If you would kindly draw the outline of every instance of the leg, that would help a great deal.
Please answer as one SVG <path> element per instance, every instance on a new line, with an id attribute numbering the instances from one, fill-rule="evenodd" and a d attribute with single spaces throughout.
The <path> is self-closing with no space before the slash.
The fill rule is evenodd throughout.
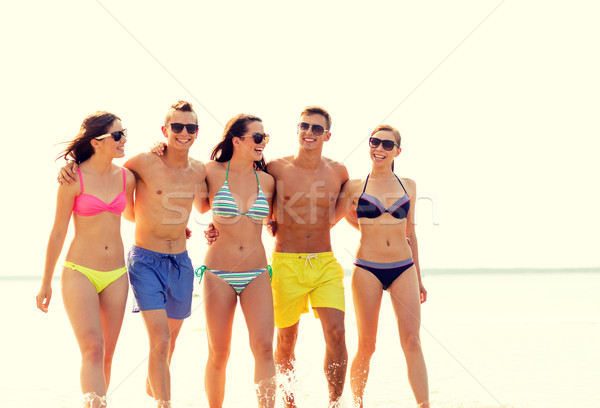
<path id="1" fill-rule="evenodd" d="M 277 371 L 280 375 L 284 375 L 289 381 L 293 377 L 294 371 L 294 364 L 295 356 L 294 351 L 298 333 L 299 321 L 292 326 L 283 328 L 278 328 L 277 333 L 277 337 L 276 350 L 274 354 L 274 359 Z M 286 408 L 296 408 L 294 397 L 289 387 L 284 387 L 284 403 Z"/>
<path id="2" fill-rule="evenodd" d="M 426 367 L 420 341 L 420 298 L 418 280 L 415 267 L 413 266 L 407 270 L 397 279 L 392 284 L 389 289 L 391 298 L 397 321 L 401 344 L 406 360 L 409 382 L 416 400 L 420 407 L 426 408 L 430 407 L 428 401 L 429 397 L 427 373 Z"/>
<path id="3" fill-rule="evenodd" d="M 226 367 L 230 352 L 232 328 L 237 300 L 237 295 L 234 289 L 220 278 L 208 271 L 204 275 L 204 292 L 205 308 L 209 353 L 205 373 L 205 386 L 209 407 L 214 408 L 221 408 L 223 403 L 225 392 Z"/>
<path id="4" fill-rule="evenodd" d="M 103 328 L 105 349 L 104 350 L 104 372 L 107 390 L 110 382 L 112 361 L 123 320 L 129 286 L 126 273 L 108 286 L 99 294 L 100 304 L 100 310 Z"/>
<path id="5" fill-rule="evenodd" d="M 370 364 L 370 360 L 375 350 L 378 321 L 383 291 L 380 281 L 371 273 L 359 267 L 355 267 L 353 271 L 352 280 L 352 289 L 356 318 L 358 334 L 358 349 L 351 366 L 351 375 L 350 379 L 354 406 L 357 408 L 363 408 L 363 396 L 369 372 Z"/>
<path id="6" fill-rule="evenodd" d="M 168 364 L 170 368 L 170 366 L 175 347 L 176 341 L 180 331 L 183 323 L 183 319 L 172 319 L 168 318 L 169 331 L 170 335 L 170 343 L 168 358 Z M 146 393 L 152 397 L 154 396 L 150 382 L 149 376 L 147 376 L 146 383 Z"/>
<path id="7" fill-rule="evenodd" d="M 326 346 L 326 351 L 324 365 L 324 370 L 328 383 L 329 391 L 330 407 L 337 407 L 343 391 L 348 359 L 345 338 L 344 312 L 338 309 L 323 307 L 318 307 L 317 310 L 322 325 Z"/>
<path id="8" fill-rule="evenodd" d="M 80 375 L 81 389 L 84 394 L 93 393 L 100 397 L 106 396 L 106 383 L 104 375 L 104 342 L 100 308 L 97 290 L 86 276 L 80 272 L 64 267 L 61 280 L 63 302 L 82 354 L 82 359 Z"/>
<path id="9" fill-rule="evenodd" d="M 169 353 L 171 347 L 170 342 L 170 334 L 169 323 L 165 309 L 161 309 L 141 311 L 148 334 L 150 349 L 148 365 L 148 377 L 152 392 L 151 396 L 157 400 L 164 401 L 171 401 L 170 388 Z"/>
<path id="10" fill-rule="evenodd" d="M 276 383 L 275 378 L 275 367 L 273 355 L 273 343 L 274 327 L 273 304 L 269 274 L 265 272 L 253 280 L 241 293 L 240 302 L 245 318 L 249 333 L 250 345 L 255 361 L 255 367 L 254 380 L 257 385 L 257 392 L 259 407 L 273 408 L 275 404 Z"/>

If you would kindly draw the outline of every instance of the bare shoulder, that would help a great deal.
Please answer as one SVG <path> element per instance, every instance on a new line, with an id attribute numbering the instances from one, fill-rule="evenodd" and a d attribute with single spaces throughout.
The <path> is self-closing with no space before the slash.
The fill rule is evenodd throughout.
<path id="1" fill-rule="evenodd" d="M 267 172 L 275 177 L 279 177 L 277 175 L 287 167 L 293 165 L 293 156 L 287 156 L 285 157 L 279 158 L 271 160 L 267 163 Z"/>
<path id="2" fill-rule="evenodd" d="M 132 157 L 125 162 L 123 166 L 128 169 L 139 175 L 139 173 L 149 166 L 153 165 L 158 162 L 159 158 L 156 154 L 148 152 L 144 152 L 136 155 Z"/>
<path id="3" fill-rule="evenodd" d="M 345 165 L 340 162 L 334 160 L 326 157 L 322 158 L 324 164 L 329 168 L 335 172 L 342 180 L 342 182 L 344 182 L 349 179 L 349 174 Z"/>
<path id="4" fill-rule="evenodd" d="M 224 171 L 225 169 L 224 163 L 218 162 L 214 160 L 211 160 L 205 164 L 206 172 L 212 174 L 212 173 Z"/>
<path id="5" fill-rule="evenodd" d="M 399 178 L 409 194 L 409 196 L 414 196 L 416 193 L 416 183 L 413 179 L 404 177 Z"/>
<path id="6" fill-rule="evenodd" d="M 402 182 L 407 188 L 409 187 L 412 189 L 416 189 L 416 183 L 413 179 L 405 177 L 402 177 L 400 178 Z"/>
<path id="7" fill-rule="evenodd" d="M 258 171 L 257 173 L 259 180 L 260 184 L 265 188 L 271 190 L 273 189 L 275 182 L 275 178 L 270 174 L 266 172 L 262 171 Z"/>
<path id="8" fill-rule="evenodd" d="M 135 183 L 135 174 L 129 169 L 125 167 L 120 167 L 125 171 L 126 181 L 126 185 L 129 186 L 133 183 Z"/>
<path id="9" fill-rule="evenodd" d="M 362 191 L 363 186 L 365 180 L 361 179 L 350 179 L 345 183 L 343 188 L 346 193 L 353 194 Z"/>
<path id="10" fill-rule="evenodd" d="M 201 174 L 201 175 L 205 175 L 206 173 L 206 167 L 204 163 L 198 160 L 192 158 L 188 158 L 190 165 L 194 171 L 195 171 Z"/>

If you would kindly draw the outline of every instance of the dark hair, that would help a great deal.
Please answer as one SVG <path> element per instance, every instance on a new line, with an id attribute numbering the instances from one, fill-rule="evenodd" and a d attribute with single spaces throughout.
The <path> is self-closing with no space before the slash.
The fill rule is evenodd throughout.
<path id="1" fill-rule="evenodd" d="M 245 114 L 238 114 L 228 121 L 223 132 L 222 141 L 215 146 L 210 157 L 211 159 L 222 163 L 231 160 L 233 153 L 233 138 L 242 136 L 247 132 L 249 123 L 254 122 L 263 122 L 260 118 L 256 116 Z M 266 172 L 266 165 L 264 157 L 259 161 L 254 161 L 254 165 L 255 169 Z"/>
<path id="2" fill-rule="evenodd" d="M 114 114 L 104 111 L 97 111 L 84 119 L 81 125 L 80 130 L 76 137 L 70 142 L 64 142 L 69 144 L 64 151 L 60 153 L 56 160 L 63 158 L 66 160 L 72 159 L 79 164 L 89 159 L 95 152 L 93 147 L 90 142 L 97 137 L 107 133 L 115 120 L 120 120 L 120 118 Z"/>
<path id="3" fill-rule="evenodd" d="M 375 128 L 375 129 L 371 134 L 372 137 L 375 134 L 380 131 L 388 131 L 392 132 L 393 135 L 399 148 L 401 143 L 401 136 L 398 130 L 395 128 L 389 125 L 380 125 Z M 394 171 L 394 161 L 392 161 L 391 170 Z"/>
<path id="4" fill-rule="evenodd" d="M 165 119 L 165 125 L 167 125 L 172 116 L 173 112 L 178 111 L 187 112 L 191 112 L 195 115 L 196 119 L 196 123 L 197 121 L 197 115 L 193 108 L 191 103 L 187 102 L 188 101 L 179 100 L 176 104 L 172 104 L 167 113 Z"/>
<path id="5" fill-rule="evenodd" d="M 326 120 L 327 125 L 327 129 L 325 130 L 330 130 L 331 128 L 331 118 L 329 113 L 324 108 L 317 106 L 308 106 L 302 111 L 300 115 L 311 115 L 318 114 L 324 116 Z"/>

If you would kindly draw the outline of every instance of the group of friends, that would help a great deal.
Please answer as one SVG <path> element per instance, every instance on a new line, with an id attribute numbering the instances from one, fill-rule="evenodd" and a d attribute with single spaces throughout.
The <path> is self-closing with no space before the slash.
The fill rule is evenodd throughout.
<path id="1" fill-rule="evenodd" d="M 331 251 L 330 229 L 343 217 L 361 232 L 352 278 L 352 290 L 358 333 L 358 349 L 350 367 L 350 383 L 354 407 L 363 407 L 363 397 L 375 344 L 382 293 L 389 291 L 410 383 L 418 407 L 429 407 L 427 372 L 420 341 L 420 305 L 428 297 L 420 276 L 415 221 L 416 182 L 394 175 L 394 159 L 401 153 L 399 132 L 389 125 L 379 125 L 369 137 L 370 174 L 364 179 L 350 180 L 345 165 L 322 156 L 323 145 L 331 138 L 331 117 L 323 107 L 310 106 L 302 110 L 297 128 L 299 147 L 297 154 L 265 162 L 263 152 L 269 140 L 260 117 L 240 113 L 229 120 L 207 164 L 191 158 L 188 153 L 198 134 L 198 118 L 189 102 L 180 101 L 169 107 L 162 130 L 166 142 L 155 145 L 151 151 L 132 156 L 120 168 L 112 160 L 123 157 L 127 134 L 119 117 L 103 110 L 85 117 L 79 132 L 58 158 L 72 159 L 60 170 L 55 219 L 49 239 L 41 288 L 36 298 L 38 308 L 47 313 L 52 295 L 51 280 L 72 218 L 76 229 L 61 274 L 62 299 L 82 354 L 81 382 L 85 408 L 105 407 L 113 356 L 123 320 L 129 283 L 147 330 L 150 347 L 146 391 L 160 407 L 171 407 L 170 364 L 183 320 L 191 315 L 194 275 L 201 277 L 208 339 L 208 356 L 204 379 L 208 406 L 222 408 L 235 309 L 239 300 L 248 329 L 251 350 L 255 360 L 254 379 L 259 407 L 275 407 L 277 378 L 292 378 L 300 316 L 308 311 L 308 302 L 321 323 L 325 341 L 324 371 L 329 391 L 329 407 L 338 407 L 344 388 L 348 359 L 345 339 L 343 270 Z M 194 271 L 185 246 L 191 232 L 187 227 L 193 206 L 202 213 L 212 210 L 212 223 L 204 234 L 209 245 L 202 266 Z M 135 243 L 126 258 L 120 231 L 121 216 L 135 223 Z M 270 265 L 260 236 L 264 225 L 276 239 Z M 297 407 L 291 387 L 282 387 L 283 406 Z"/>

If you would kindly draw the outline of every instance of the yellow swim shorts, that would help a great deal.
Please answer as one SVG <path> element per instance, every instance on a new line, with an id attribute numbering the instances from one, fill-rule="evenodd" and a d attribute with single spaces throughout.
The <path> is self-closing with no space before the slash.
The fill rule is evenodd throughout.
<path id="1" fill-rule="evenodd" d="M 275 327 L 282 328 L 292 326 L 298 321 L 302 313 L 308 313 L 308 303 L 309 299 L 315 315 L 318 319 L 316 308 L 321 307 L 335 308 L 345 312 L 345 299 L 343 281 L 344 271 L 331 252 L 315 253 L 289 253 L 273 252 L 271 266 L 273 271 L 272 280 L 272 286 L 274 307 Z"/>

